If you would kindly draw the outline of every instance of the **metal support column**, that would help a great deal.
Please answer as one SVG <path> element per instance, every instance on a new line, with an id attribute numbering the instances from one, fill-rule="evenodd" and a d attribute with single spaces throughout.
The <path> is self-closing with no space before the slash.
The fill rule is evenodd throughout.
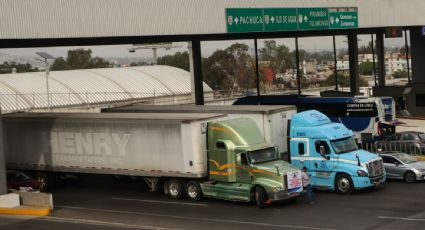
<path id="1" fill-rule="evenodd" d="M 385 74 L 386 76 L 385 69 L 385 58 L 384 39 L 384 35 L 383 31 L 380 31 L 376 33 L 376 41 L 377 61 L 377 66 L 378 82 L 380 87 L 385 86 Z"/>
<path id="2" fill-rule="evenodd" d="M 374 80 L 374 85 L 375 87 L 379 84 L 377 82 L 376 69 L 375 54 L 374 41 L 374 37 L 372 33 L 371 35 L 371 47 L 372 51 L 371 49 L 372 55 L 372 68 L 373 66 L 372 72 Z"/>
<path id="3" fill-rule="evenodd" d="M 258 97 L 262 96 L 260 94 L 260 82 L 259 73 L 258 58 L 258 54 L 257 39 L 254 39 L 255 56 L 255 60 L 256 76 L 256 81 L 257 93 L 257 97 Z"/>
<path id="4" fill-rule="evenodd" d="M 405 52 L 406 56 L 407 72 L 408 83 L 410 84 L 411 82 L 410 71 L 410 67 L 409 52 L 408 37 L 407 33 L 407 29 L 404 30 L 405 42 L 405 50 L 406 50 Z"/>
<path id="5" fill-rule="evenodd" d="M 337 59 L 336 44 L 335 35 L 333 35 L 333 44 L 334 60 L 334 64 L 335 72 L 334 70 L 335 80 L 335 91 L 336 91 L 340 90 L 338 88 L 338 74 L 337 63 Z"/>
<path id="6" fill-rule="evenodd" d="M 5 160 L 5 156 L 3 140 L 3 135 L 2 118 L 0 113 L 0 195 L 6 194 L 7 192 L 6 170 Z"/>
<path id="7" fill-rule="evenodd" d="M 296 61 L 297 77 L 297 81 L 298 95 L 301 95 L 301 82 L 300 67 L 299 52 L 298 41 L 298 37 L 295 37 L 295 41 L 296 57 Z"/>
<path id="8" fill-rule="evenodd" d="M 204 105 L 204 101 L 203 82 L 202 72 L 201 49 L 200 40 L 192 40 L 192 45 L 193 65 L 194 78 L 195 92 L 195 104 L 198 105 Z"/>
<path id="9" fill-rule="evenodd" d="M 359 81 L 358 60 L 358 44 L 357 33 L 353 31 L 350 31 L 348 35 L 348 44 L 349 54 L 350 84 L 350 91 L 352 96 L 359 94 Z"/>

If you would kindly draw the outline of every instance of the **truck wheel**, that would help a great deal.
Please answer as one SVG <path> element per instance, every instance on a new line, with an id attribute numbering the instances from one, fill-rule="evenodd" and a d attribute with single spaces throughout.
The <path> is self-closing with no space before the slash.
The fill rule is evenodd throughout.
<path id="1" fill-rule="evenodd" d="M 416 180 L 416 176 L 414 172 L 410 171 L 409 171 L 405 173 L 404 178 L 405 182 L 410 183 L 414 183 Z"/>
<path id="2" fill-rule="evenodd" d="M 196 181 L 189 181 L 187 184 L 186 190 L 187 196 L 190 200 L 199 201 L 202 197 L 202 190 L 198 182 Z"/>
<path id="3" fill-rule="evenodd" d="M 265 207 L 265 203 L 266 195 L 264 188 L 263 188 L 259 186 L 257 188 L 256 186 L 255 192 L 255 196 L 256 204 L 259 208 L 263 208 Z"/>
<path id="4" fill-rule="evenodd" d="M 352 180 L 350 176 L 346 174 L 338 174 L 335 180 L 335 191 L 341 194 L 350 194 L 352 193 L 354 189 Z"/>
<path id="5" fill-rule="evenodd" d="M 167 183 L 166 188 L 166 192 L 171 199 L 180 199 L 182 196 L 184 191 L 183 191 L 184 189 L 182 184 L 179 180 L 175 179 L 170 179 Z"/>

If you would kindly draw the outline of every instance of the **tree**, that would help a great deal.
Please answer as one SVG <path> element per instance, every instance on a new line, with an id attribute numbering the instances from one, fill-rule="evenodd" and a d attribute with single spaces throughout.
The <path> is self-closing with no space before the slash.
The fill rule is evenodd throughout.
<path id="1" fill-rule="evenodd" d="M 112 66 L 112 64 L 102 58 L 98 57 L 91 58 L 92 51 L 89 49 L 77 49 L 73 50 L 68 50 L 66 61 L 63 57 L 59 57 L 55 59 L 51 67 L 51 70 L 61 70 L 78 69 L 101 68 L 107 68 Z"/>
<path id="2" fill-rule="evenodd" d="M 259 49 L 260 59 L 262 61 L 267 61 L 270 63 L 269 65 L 272 69 L 274 73 L 285 73 L 287 69 L 293 67 L 294 57 L 293 53 L 290 52 L 288 47 L 284 45 L 277 45 L 275 40 L 265 40 L 264 43 L 264 48 Z"/>
<path id="3" fill-rule="evenodd" d="M 372 53 L 372 44 L 370 41 L 367 46 L 365 46 L 363 45 L 358 48 L 358 54 L 368 54 Z"/>
<path id="4" fill-rule="evenodd" d="M 172 66 L 183 69 L 187 71 L 190 71 L 189 59 L 189 55 L 187 51 L 183 52 L 178 52 L 173 55 L 168 55 L 158 58 L 157 63 L 159 65 L 167 65 Z"/>
<path id="5" fill-rule="evenodd" d="M 221 90 L 230 91 L 239 90 L 244 91 L 255 87 L 255 62 L 248 52 L 249 48 L 246 44 L 236 43 L 223 50 L 217 50 L 209 57 L 203 59 L 203 73 L 205 82 L 215 90 Z"/>
<path id="6" fill-rule="evenodd" d="M 68 65 L 66 61 L 63 57 L 57 57 L 59 58 L 55 58 L 55 59 L 51 66 L 51 70 L 66 70 L 71 69 L 68 66 Z"/>
<path id="7" fill-rule="evenodd" d="M 369 61 L 365 61 L 367 62 L 362 62 L 359 66 L 359 73 L 362 75 L 372 75 L 373 73 L 373 63 Z"/>
<path id="8" fill-rule="evenodd" d="M 344 87 L 350 87 L 350 78 L 349 74 L 343 73 L 338 73 L 338 85 Z M 331 74 L 325 81 L 323 84 L 325 85 L 323 86 L 334 86 L 335 84 L 335 74 Z M 368 86 L 368 82 L 363 78 L 359 78 L 359 86 L 362 87 Z"/>
<path id="9" fill-rule="evenodd" d="M 13 69 L 15 69 L 17 73 L 28 72 L 35 72 L 40 70 L 28 63 L 24 64 L 13 62 L 5 62 L 2 64 L 0 64 L 0 74 L 11 73 L 13 72 Z"/>
<path id="10" fill-rule="evenodd" d="M 403 70 L 398 70 L 394 72 L 393 75 L 394 78 L 407 78 L 408 76 L 407 71 Z"/>

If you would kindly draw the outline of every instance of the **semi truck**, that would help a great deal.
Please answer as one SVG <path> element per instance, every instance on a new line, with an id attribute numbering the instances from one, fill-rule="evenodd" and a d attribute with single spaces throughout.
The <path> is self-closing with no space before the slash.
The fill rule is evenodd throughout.
<path id="1" fill-rule="evenodd" d="M 301 170 L 280 159 L 276 146 L 267 143 L 253 119 L 245 118 L 228 119 L 225 114 L 173 113 L 118 113 L 64 114 L 58 113 L 36 114 L 19 113 L 3 115 L 4 140 L 7 168 L 42 173 L 47 179 L 56 178 L 65 173 L 81 173 L 123 175 L 143 178 L 153 192 L 161 187 L 171 199 L 179 199 L 185 196 L 192 200 L 198 200 L 205 197 L 248 202 L 255 201 L 259 207 L 263 207 L 268 203 L 298 197 L 302 191 Z"/>
<path id="2" fill-rule="evenodd" d="M 385 182 L 385 172 L 383 166 L 382 159 L 377 155 L 358 149 L 354 140 L 355 136 L 352 130 L 347 129 L 344 124 L 331 121 L 329 117 L 315 110 L 296 113 L 294 106 L 235 105 L 231 106 L 156 106 L 134 105 L 102 110 L 110 113 L 119 112 L 134 113 L 153 112 L 168 113 L 172 112 L 187 113 L 226 113 L 228 117 L 235 118 L 245 117 L 255 120 L 265 136 L 269 137 L 269 142 L 279 147 L 279 151 L 286 161 L 290 162 L 299 168 L 307 167 L 311 173 L 312 185 L 317 189 L 333 190 L 343 194 L 348 194 L 357 189 L 377 186 Z M 321 146 L 323 146 L 325 152 L 321 152 Z"/>
<path id="3" fill-rule="evenodd" d="M 317 189 L 332 190 L 344 194 L 349 194 L 355 190 L 370 187 L 375 187 L 383 184 L 386 180 L 386 173 L 383 164 L 382 158 L 377 155 L 359 149 L 354 139 L 354 132 L 348 129 L 341 123 L 333 122 L 324 114 L 314 110 L 310 110 L 295 114 L 290 121 L 290 150 L 289 148 L 290 162 L 295 166 L 307 168 L 311 174 L 311 182 L 313 187 Z"/>
<path id="4" fill-rule="evenodd" d="M 307 111 L 313 109 L 317 110 L 327 115 L 332 121 L 342 123 L 349 129 L 354 131 L 357 143 L 372 143 L 377 139 L 381 139 L 384 137 L 393 135 L 395 132 L 395 127 L 392 123 L 395 119 L 395 105 L 394 100 L 390 97 L 321 97 L 301 95 L 263 95 L 261 96 L 250 96 L 241 98 L 235 101 L 233 105 L 295 105 L 297 108 L 297 112 Z"/>

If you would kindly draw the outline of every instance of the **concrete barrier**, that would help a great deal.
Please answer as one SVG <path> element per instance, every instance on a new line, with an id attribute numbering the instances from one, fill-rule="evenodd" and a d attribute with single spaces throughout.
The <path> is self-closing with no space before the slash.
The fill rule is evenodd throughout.
<path id="1" fill-rule="evenodd" d="M 22 206 L 31 206 L 46 207 L 50 209 L 51 210 L 53 210 L 53 201 L 52 194 L 50 193 L 33 192 L 21 191 L 14 191 L 14 193 L 18 194 L 20 198 Z"/>
<path id="2" fill-rule="evenodd" d="M 53 203 L 52 194 L 48 193 L 33 192 L 19 191 L 12 191 L 14 192 L 4 195 L 0 195 L 0 214 L 19 215 L 25 215 L 42 216 L 49 215 L 53 208 Z"/>
<path id="3" fill-rule="evenodd" d="M 9 194 L 0 195 L 0 208 L 12 208 L 19 207 L 20 205 L 20 198 L 18 194 L 9 193 Z"/>
<path id="4" fill-rule="evenodd" d="M 44 216 L 49 215 L 51 210 L 50 209 L 45 207 L 27 206 L 17 206 L 19 207 L 9 208 L 1 208 L 0 206 L 0 214 L 17 215 L 23 215 L 40 216 Z"/>

